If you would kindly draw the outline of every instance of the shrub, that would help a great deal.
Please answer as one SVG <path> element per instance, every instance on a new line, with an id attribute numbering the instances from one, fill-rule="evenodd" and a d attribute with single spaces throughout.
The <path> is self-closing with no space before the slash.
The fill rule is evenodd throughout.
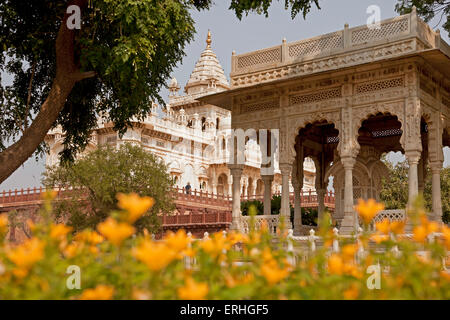
<path id="1" fill-rule="evenodd" d="M 207 239 L 194 241 L 182 230 L 167 234 L 162 241 L 154 241 L 147 232 L 136 236 L 132 223 L 149 209 L 153 202 L 147 199 L 123 195 L 119 198 L 119 206 L 122 210 L 113 212 L 107 220 L 99 223 L 95 229 L 87 229 L 74 234 L 71 227 L 51 222 L 50 194 L 47 194 L 47 202 L 42 211 L 42 222 L 31 227 L 34 236 L 16 247 L 4 241 L 8 223 L 7 215 L 0 215 L 0 299 L 450 299 L 450 276 L 448 271 L 443 270 L 443 262 L 450 247 L 450 228 L 427 220 L 424 210 L 418 204 L 409 214 L 413 224 L 412 239 L 404 236 L 405 223 L 384 221 L 376 224 L 376 233 L 363 232 L 357 239 L 349 237 L 340 239 L 340 252 L 332 252 L 331 247 L 335 236 L 330 228 L 320 229 L 318 233 L 323 239 L 323 245 L 313 252 L 305 251 L 306 259 L 299 259 L 296 264 L 292 253 L 285 249 L 291 240 L 281 227 L 276 242 L 265 228 L 245 234 L 231 232 L 226 235 L 218 232 Z M 357 208 L 367 231 L 368 223 L 383 206 L 370 199 L 358 204 Z M 385 271 L 379 274 L 381 289 L 374 290 L 366 284 L 376 284 L 367 272 L 378 268 Z M 77 270 L 81 270 L 81 287 L 77 289 Z M 426 241 L 437 232 L 441 234 L 433 241 Z M 375 245 L 386 250 L 374 250 Z"/>

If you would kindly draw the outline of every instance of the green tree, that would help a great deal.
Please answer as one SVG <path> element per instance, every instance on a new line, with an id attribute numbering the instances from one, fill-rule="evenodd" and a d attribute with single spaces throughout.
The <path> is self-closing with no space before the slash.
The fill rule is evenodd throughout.
<path id="1" fill-rule="evenodd" d="M 0 85 L 0 184 L 35 152 L 39 153 L 45 150 L 44 138 L 49 129 L 59 124 L 65 132 L 62 160 L 73 161 L 76 153 L 84 149 L 88 142 L 90 130 L 96 126 L 97 117 L 101 116 L 114 122 L 116 130 L 123 135 L 132 117 L 143 118 L 149 111 L 153 100 L 164 103 L 158 92 L 165 84 L 173 68 L 183 58 L 185 45 L 192 40 L 195 30 L 191 10 L 209 9 L 213 0 L 36 0 L 30 1 L 2 0 L 0 6 L 0 71 L 5 71 L 13 75 L 13 84 L 9 86 Z M 232 0 L 230 6 L 240 18 L 249 12 L 266 13 L 272 1 L 266 0 L 238 1 Z M 314 2 L 318 6 L 318 0 L 285 0 L 286 8 L 290 8 L 293 16 L 302 11 L 305 16 Z M 67 21 L 73 22 L 75 12 L 68 9 L 73 6 L 80 9 L 81 29 L 68 28 Z"/>
<path id="2" fill-rule="evenodd" d="M 43 182 L 46 187 L 59 187 L 67 189 L 71 188 L 76 189 L 69 193 L 70 197 L 55 202 L 55 219 L 68 219 L 68 224 L 79 230 L 89 227 L 93 228 L 101 221 L 107 218 L 111 211 L 117 209 L 117 203 L 116 194 L 136 192 L 141 196 L 152 196 L 155 200 L 155 204 L 148 213 L 136 221 L 135 225 L 140 230 L 146 228 L 150 231 L 154 231 L 158 228 L 156 214 L 160 212 L 171 212 L 174 208 L 172 194 L 173 183 L 164 164 L 159 161 L 152 153 L 146 151 L 140 147 L 129 144 L 124 144 L 118 149 L 108 146 L 102 146 L 97 149 L 78 159 L 73 163 L 69 163 L 49 168 L 44 175 Z"/>
<path id="3" fill-rule="evenodd" d="M 405 208 L 406 204 L 408 200 L 408 166 L 406 162 L 407 161 L 399 162 L 395 167 L 391 162 L 384 160 L 385 165 L 389 168 L 389 176 L 382 179 L 382 189 L 380 193 L 380 197 L 381 201 L 385 204 L 386 209 L 394 209 Z"/>
<path id="4" fill-rule="evenodd" d="M 443 214 L 442 218 L 445 223 L 450 223 L 450 167 L 442 169 L 440 177 L 441 188 L 441 192 L 442 212 Z M 432 181 L 431 172 L 428 172 L 426 183 L 424 189 L 424 193 L 425 205 L 428 210 L 432 211 Z"/>
<path id="5" fill-rule="evenodd" d="M 415 6 L 419 15 L 424 19 L 424 21 L 428 22 L 435 17 L 439 17 L 439 22 L 444 21 L 443 28 L 448 32 L 450 32 L 450 2 L 447 0 L 398 0 L 398 3 L 396 5 L 396 11 L 402 14 L 410 13 L 413 6 Z"/>
<path id="6" fill-rule="evenodd" d="M 408 201 L 408 166 L 406 161 L 400 162 L 394 167 L 389 161 L 384 161 L 389 169 L 389 176 L 383 179 L 382 188 L 380 195 L 381 200 L 385 205 L 387 209 L 394 209 L 405 208 Z M 443 214 L 442 218 L 445 223 L 450 223 L 450 168 L 448 167 L 441 170 L 441 192 L 442 210 Z M 432 187 L 431 174 L 428 169 L 424 187 L 424 197 L 426 210 L 432 211 Z"/>

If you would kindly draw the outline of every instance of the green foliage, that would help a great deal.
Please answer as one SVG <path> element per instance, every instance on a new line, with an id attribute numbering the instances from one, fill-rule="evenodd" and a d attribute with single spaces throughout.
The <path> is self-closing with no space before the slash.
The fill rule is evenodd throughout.
<path id="1" fill-rule="evenodd" d="M 397 209 L 406 207 L 408 200 L 408 166 L 406 161 L 400 162 L 394 167 L 389 161 L 384 161 L 388 167 L 390 172 L 387 178 L 383 179 L 382 188 L 380 195 L 381 200 L 385 205 L 386 209 Z M 441 172 L 441 196 L 443 216 L 442 218 L 445 223 L 450 223 L 450 168 L 444 168 Z M 426 177 L 424 189 L 425 208 L 430 211 L 432 210 L 432 189 L 431 172 L 428 171 Z"/>
<path id="2" fill-rule="evenodd" d="M 450 166 L 442 170 L 440 175 L 441 191 L 441 196 L 442 210 L 443 214 L 442 218 L 445 223 L 450 223 Z M 428 210 L 432 210 L 432 191 L 431 172 L 429 172 L 424 189 L 424 193 L 425 205 Z"/>
<path id="3" fill-rule="evenodd" d="M 401 14 L 410 13 L 413 6 L 416 6 L 418 14 L 427 22 L 428 22 L 435 17 L 438 17 L 440 22 L 445 18 L 444 22 L 443 27 L 447 32 L 450 32 L 450 2 L 446 0 L 399 0 L 395 7 L 397 12 Z"/>
<path id="4" fill-rule="evenodd" d="M 195 29 L 191 13 L 192 9 L 205 10 L 213 5 L 213 0 L 80 0 L 78 4 L 82 4 L 81 29 L 75 31 L 75 41 L 73 51 L 75 58 L 74 64 L 82 71 L 95 72 L 96 77 L 76 82 L 55 124 L 60 125 L 66 134 L 64 138 L 64 149 L 61 153 L 62 160 L 73 161 L 76 153 L 84 149 L 88 143 L 89 133 L 96 125 L 97 116 L 113 122 L 117 131 L 123 135 L 133 116 L 141 120 L 150 111 L 152 101 L 164 102 L 159 94 L 175 66 L 183 58 L 185 46 L 193 39 Z M 37 115 L 53 84 L 57 71 L 55 42 L 69 1 L 38 0 L 28 1 L 5 0 L 0 3 L 0 71 L 11 73 L 14 82 L 9 86 L 0 85 L 0 151 L 18 139 Z M 251 1 L 233 1 L 229 5 L 239 18 L 246 12 L 266 13 L 272 2 L 267 0 Z M 312 3 L 318 4 L 318 0 L 286 0 L 286 9 L 291 8 L 293 18 L 300 11 L 305 15 L 309 12 Z M 38 155 L 46 149 L 42 142 L 37 151 Z"/>
<path id="5" fill-rule="evenodd" d="M 304 225 L 313 226 L 317 226 L 318 212 L 318 210 L 313 208 L 302 208 L 302 224 Z"/>
<path id="6" fill-rule="evenodd" d="M 264 206 L 262 202 L 258 200 L 248 200 L 250 201 L 245 201 L 241 202 L 241 211 L 243 216 L 248 216 L 250 211 L 250 209 L 252 206 L 254 207 L 256 211 L 256 215 L 263 215 L 264 210 Z"/>
<path id="7" fill-rule="evenodd" d="M 382 189 L 380 193 L 380 197 L 381 201 L 385 204 L 386 209 L 394 209 L 405 208 L 406 204 L 408 200 L 408 166 L 406 161 L 400 162 L 394 167 L 389 161 L 383 161 L 389 170 L 389 175 L 387 178 L 383 178 L 382 185 Z"/>
<path id="8" fill-rule="evenodd" d="M 184 53 L 185 45 L 192 40 L 195 31 L 194 24 L 189 11 L 197 5 L 199 9 L 207 8 L 202 1 L 172 0 L 155 1 L 151 0 L 136 1 L 126 0 L 90 0 L 89 5 L 82 10 L 82 27 L 76 34 L 74 51 L 80 71 L 96 71 L 97 77 L 78 82 L 72 91 L 55 125 L 60 123 L 67 134 L 64 142 L 65 150 L 63 154 L 65 159 L 72 159 L 73 154 L 87 145 L 88 133 L 96 124 L 96 116 L 103 115 L 114 123 L 116 127 L 122 134 L 132 116 L 143 117 L 149 112 L 153 99 L 163 103 L 159 92 L 176 64 L 180 61 Z M 55 41 L 68 1 L 37 0 L 33 1 L 17 1 L 5 0 L 0 3 L 0 44 L 0 69 L 13 75 L 13 85 L 0 89 L 0 134 L 1 138 L 0 150 L 5 148 L 8 140 L 13 140 L 26 128 L 28 123 L 39 110 L 42 103 L 46 98 L 55 77 L 56 69 Z"/>
<path id="9" fill-rule="evenodd" d="M 255 12 L 259 14 L 263 14 L 268 18 L 268 10 L 272 4 L 273 0 L 232 0 L 230 5 L 230 9 L 234 10 L 238 18 L 242 20 L 242 16 L 245 12 L 246 16 L 250 13 Z M 312 6 L 315 5 L 320 10 L 319 0 L 285 0 L 285 10 L 291 9 L 291 17 L 294 18 L 298 15 L 301 11 L 304 18 L 310 11 Z"/>
<path id="10" fill-rule="evenodd" d="M 124 144 L 118 149 L 107 146 L 103 146 L 70 164 L 66 164 L 48 169 L 44 176 L 43 182 L 46 187 L 53 187 L 72 188 L 77 189 L 70 193 L 70 197 L 56 202 L 54 211 L 57 219 L 68 219 L 68 224 L 76 230 L 93 227 L 108 217 L 109 213 L 117 208 L 116 194 L 135 192 L 142 196 L 149 196 L 154 198 L 156 202 L 149 213 L 140 218 L 135 224 L 139 231 L 146 227 L 149 231 L 156 231 L 157 227 L 156 213 L 162 212 L 170 212 L 174 209 L 172 197 L 172 181 L 168 175 L 166 166 L 162 163 L 152 154 L 139 147 L 128 144 Z M 79 202 L 80 198 L 85 200 Z"/>

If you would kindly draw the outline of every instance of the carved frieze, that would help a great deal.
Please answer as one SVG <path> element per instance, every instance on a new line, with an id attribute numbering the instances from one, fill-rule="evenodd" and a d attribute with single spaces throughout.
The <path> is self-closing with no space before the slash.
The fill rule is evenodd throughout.
<path id="1" fill-rule="evenodd" d="M 368 51 L 362 51 L 349 53 L 311 61 L 298 63 L 268 70 L 261 71 L 243 75 L 233 76 L 230 82 L 234 88 L 251 85 L 288 77 L 307 75 L 309 74 L 353 66 L 359 64 L 368 63 L 415 51 L 415 40 L 411 39 L 397 42 L 392 44 L 372 48 Z"/>

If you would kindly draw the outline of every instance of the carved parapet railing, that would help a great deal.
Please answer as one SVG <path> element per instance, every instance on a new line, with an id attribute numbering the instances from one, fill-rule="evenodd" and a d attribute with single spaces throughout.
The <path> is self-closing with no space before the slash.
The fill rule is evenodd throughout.
<path id="1" fill-rule="evenodd" d="M 281 45 L 242 54 L 232 56 L 232 62 L 231 83 L 233 88 L 248 86 L 253 84 L 330 70 L 385 59 L 390 56 L 406 55 L 411 53 L 433 48 L 437 48 L 448 53 L 448 45 L 441 39 L 439 35 L 418 17 L 416 11 L 409 14 L 381 21 L 379 28 L 370 28 L 366 25 L 350 28 L 304 40 L 288 43 L 284 41 Z"/>
<path id="2" fill-rule="evenodd" d="M 241 224 L 242 232 L 247 233 L 253 228 L 255 230 L 260 230 L 263 226 L 268 228 L 269 232 L 274 235 L 277 230 L 279 222 L 279 215 L 259 215 L 257 216 L 241 216 Z"/>
<path id="3" fill-rule="evenodd" d="M 301 199 L 301 207 L 311 208 L 318 207 L 318 199 L 316 191 L 303 191 L 303 189 L 300 193 Z M 335 209 L 335 193 L 329 190 L 324 196 L 324 203 L 327 208 L 331 209 Z M 262 195 L 255 195 L 251 196 L 245 195 L 241 195 L 241 201 L 250 201 L 257 200 L 263 202 L 264 196 Z M 294 205 L 294 199 L 295 195 L 294 192 L 290 192 L 290 199 L 291 205 Z M 281 196 L 281 193 L 277 192 L 272 195 L 277 196 Z"/>

